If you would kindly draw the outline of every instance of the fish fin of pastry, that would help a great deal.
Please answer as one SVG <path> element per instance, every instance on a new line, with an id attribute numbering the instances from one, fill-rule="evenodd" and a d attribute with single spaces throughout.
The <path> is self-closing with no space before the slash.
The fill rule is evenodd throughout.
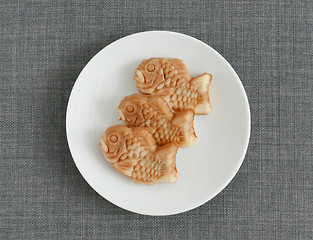
<path id="1" fill-rule="evenodd" d="M 167 88 L 164 88 L 154 93 L 154 96 L 157 96 L 162 98 L 168 103 L 170 100 L 170 96 L 175 92 L 175 88 L 171 87 Z"/>
<path id="2" fill-rule="evenodd" d="M 137 162 L 137 160 L 133 159 L 124 159 L 126 160 L 122 160 L 115 163 L 113 165 L 116 170 L 122 174 L 128 177 L 131 177 L 133 169 Z"/>
<path id="3" fill-rule="evenodd" d="M 178 143 L 179 147 L 187 147 L 194 146 L 197 142 L 197 137 L 194 129 L 193 122 L 195 113 L 193 109 L 189 109 L 182 111 L 175 114 L 174 118 L 172 120 L 172 124 L 180 127 L 180 139 Z"/>
<path id="4" fill-rule="evenodd" d="M 165 97 L 160 96 L 156 96 L 152 95 L 150 99 L 151 103 L 153 103 L 153 106 L 161 112 L 162 116 L 166 119 L 172 119 L 174 115 L 173 111 L 169 106 L 167 102 L 164 98 Z"/>
<path id="5" fill-rule="evenodd" d="M 131 128 L 134 135 L 138 140 L 140 142 L 140 146 L 145 148 L 145 150 L 153 152 L 156 150 L 157 146 L 155 142 L 155 140 L 153 136 L 150 132 L 149 130 L 144 127 L 134 127 L 136 128 Z"/>
<path id="6" fill-rule="evenodd" d="M 197 101 L 197 104 L 194 109 L 196 114 L 205 115 L 210 113 L 212 109 L 209 96 L 209 85 L 211 84 L 212 76 L 211 74 L 205 73 L 196 77 L 191 80 L 191 84 L 193 84 L 199 93 Z"/>
<path id="7" fill-rule="evenodd" d="M 155 160 L 154 158 L 155 163 L 154 167 L 154 171 L 159 173 L 160 174 L 160 178 L 158 178 L 157 182 L 176 182 L 176 181 L 178 177 L 176 166 L 176 156 L 178 149 L 178 148 L 177 144 L 173 143 L 169 143 L 158 148 L 156 152 L 155 153 Z"/>

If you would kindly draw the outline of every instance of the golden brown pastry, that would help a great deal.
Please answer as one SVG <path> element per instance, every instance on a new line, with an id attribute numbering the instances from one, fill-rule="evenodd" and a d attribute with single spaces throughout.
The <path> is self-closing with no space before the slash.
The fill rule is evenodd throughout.
<path id="1" fill-rule="evenodd" d="M 194 116 L 194 112 L 191 108 L 175 114 L 168 105 L 165 100 L 160 97 L 140 94 L 134 94 L 124 98 L 121 102 L 118 108 L 118 112 L 121 120 L 129 127 L 144 127 L 152 133 L 155 140 L 158 145 L 162 145 L 173 142 L 177 143 L 179 147 L 188 147 L 196 144 L 197 140 L 193 125 Z"/>
<path id="2" fill-rule="evenodd" d="M 134 182 L 152 185 L 156 182 L 175 182 L 178 176 L 176 166 L 176 155 L 178 148 L 177 144 L 172 143 L 159 147 L 157 145 L 151 133 L 146 129 L 141 127 L 129 128 L 124 125 L 115 125 L 107 129 L 102 137 L 99 145 L 104 156 L 113 167 L 122 174 L 134 180 Z"/>
<path id="3" fill-rule="evenodd" d="M 144 94 L 155 95 L 159 95 L 165 98 L 170 107 L 176 112 L 191 108 L 194 110 L 196 114 L 207 114 L 211 112 L 211 106 L 209 96 L 209 88 L 212 78 L 212 74 L 205 73 L 192 79 L 189 74 L 182 60 L 171 58 L 152 58 L 147 60 L 142 61 L 135 72 L 135 77 L 136 85 L 139 91 Z"/>

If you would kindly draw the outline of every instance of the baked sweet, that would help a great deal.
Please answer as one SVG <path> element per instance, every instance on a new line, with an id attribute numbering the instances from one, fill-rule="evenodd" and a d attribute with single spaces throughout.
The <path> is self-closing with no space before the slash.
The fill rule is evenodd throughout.
<path id="1" fill-rule="evenodd" d="M 193 109 L 196 114 L 209 114 L 212 108 L 210 103 L 209 92 L 209 85 L 211 84 L 212 76 L 211 74 L 205 73 L 194 78 L 191 78 L 182 60 L 173 58 L 152 58 L 147 60 L 142 61 L 136 70 L 134 78 L 139 92 L 145 94 L 162 96 L 167 102 L 170 107 L 176 112 L 178 112 L 187 109 Z"/>
<path id="2" fill-rule="evenodd" d="M 188 147 L 196 144 L 197 140 L 193 125 L 194 116 L 195 112 L 191 109 L 184 110 L 180 112 L 174 113 L 165 100 L 160 97 L 151 95 L 145 95 L 138 93 L 126 97 L 121 101 L 118 107 L 118 112 L 121 120 L 129 127 L 144 127 L 152 133 L 155 140 L 158 145 L 162 145 L 173 142 L 178 144 L 179 147 Z"/>
<path id="3" fill-rule="evenodd" d="M 129 128 L 124 125 L 115 125 L 107 129 L 102 137 L 99 145 L 104 156 L 113 167 L 122 174 L 132 179 L 137 183 L 142 183 L 152 185 L 156 182 L 175 182 L 178 176 L 176 166 L 176 155 L 178 148 L 177 144 L 172 143 L 159 147 L 157 145 L 151 133 L 144 128 L 140 127 Z"/>

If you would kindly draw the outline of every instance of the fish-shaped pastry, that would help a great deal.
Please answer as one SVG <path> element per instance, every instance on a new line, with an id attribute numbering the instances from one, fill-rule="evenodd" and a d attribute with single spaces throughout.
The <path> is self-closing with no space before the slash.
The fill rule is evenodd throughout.
<path id="1" fill-rule="evenodd" d="M 210 103 L 209 92 L 209 85 L 211 84 L 212 76 L 211 74 L 205 73 L 194 78 L 191 78 L 182 60 L 173 58 L 153 58 L 142 61 L 136 70 L 134 78 L 139 92 L 151 95 L 159 95 L 163 96 L 173 110 L 177 112 L 190 108 L 194 110 L 196 114 L 209 114 L 212 108 Z"/>
<path id="2" fill-rule="evenodd" d="M 195 112 L 191 109 L 187 109 L 180 112 L 174 113 L 165 100 L 158 96 L 148 95 L 138 93 L 126 97 L 121 101 L 118 107 L 118 112 L 121 120 L 129 127 L 144 127 L 152 133 L 155 140 L 158 145 L 162 145 L 173 142 L 177 143 L 179 147 L 187 147 L 195 145 L 197 141 L 197 138 L 194 130 L 193 123 Z"/>
<path id="3" fill-rule="evenodd" d="M 176 166 L 176 155 L 178 148 L 177 144 L 171 143 L 158 147 L 152 135 L 147 129 L 141 127 L 129 128 L 124 125 L 115 125 L 107 129 L 102 137 L 99 145 L 104 156 L 113 167 L 122 174 L 134 180 L 134 182 L 152 185 L 156 182 L 176 182 L 178 176 Z"/>

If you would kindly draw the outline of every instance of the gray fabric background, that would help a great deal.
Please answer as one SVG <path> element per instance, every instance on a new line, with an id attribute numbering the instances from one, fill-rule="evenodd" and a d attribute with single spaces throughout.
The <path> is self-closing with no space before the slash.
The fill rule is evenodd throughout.
<path id="1" fill-rule="evenodd" d="M 245 0 L 239 1 L 168 1 L 58 1 L 52 0 L 34 1 L 2 1 L 0 5 L 1 88 L 0 95 L 1 115 L 0 165 L 0 239 L 313 239 L 313 69 L 313 1 L 249 1 Z M 66 107 L 72 86 L 83 67 L 97 52 L 110 43 L 126 35 L 145 30 L 170 30 L 189 34 L 209 44 L 224 56 L 236 70 L 244 85 L 250 102 L 252 118 L 252 129 L 249 147 L 244 163 L 235 178 L 217 197 L 197 209 L 178 215 L 163 217 L 142 216 L 128 212 L 113 205 L 94 192 L 81 176 L 74 164 L 67 145 L 65 126 Z"/>

